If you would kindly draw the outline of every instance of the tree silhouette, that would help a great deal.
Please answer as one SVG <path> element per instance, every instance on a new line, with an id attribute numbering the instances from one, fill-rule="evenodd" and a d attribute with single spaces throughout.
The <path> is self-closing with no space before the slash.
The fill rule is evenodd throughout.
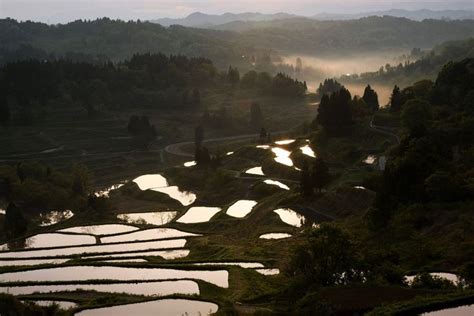
<path id="1" fill-rule="evenodd" d="M 402 96 L 400 88 L 396 85 L 395 85 L 390 98 L 390 111 L 393 112 L 397 112 L 401 110 L 402 104 Z"/>
<path id="2" fill-rule="evenodd" d="M 317 189 L 320 194 L 322 190 L 330 181 L 330 175 L 328 166 L 326 164 L 322 158 L 318 157 L 317 157 L 313 164 L 312 172 L 311 174 L 312 184 L 315 189 Z"/>
<path id="3" fill-rule="evenodd" d="M 372 89 L 370 85 L 369 85 L 364 89 L 363 99 L 371 111 L 374 112 L 378 110 L 379 109 L 379 105 L 378 96 L 376 92 Z"/>

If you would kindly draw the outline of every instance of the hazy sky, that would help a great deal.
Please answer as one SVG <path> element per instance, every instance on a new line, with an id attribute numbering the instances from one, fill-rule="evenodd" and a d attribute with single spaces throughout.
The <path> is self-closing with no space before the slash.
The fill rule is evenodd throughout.
<path id="1" fill-rule="evenodd" d="M 62 23 L 81 18 L 91 19 L 104 16 L 129 20 L 143 19 L 142 20 L 164 17 L 182 17 L 196 11 L 215 14 L 227 12 L 261 12 L 265 13 L 286 12 L 302 15 L 309 15 L 322 12 L 345 13 L 350 13 L 390 9 L 390 8 L 417 9 L 427 8 L 436 10 L 449 9 L 474 9 L 474 0 L 440 0 L 436 1 L 424 0 L 397 0 L 393 1 L 381 0 L 236 0 L 124 0 L 0 0 L 0 18 L 10 17 L 22 20 L 30 20 L 54 23 Z"/>

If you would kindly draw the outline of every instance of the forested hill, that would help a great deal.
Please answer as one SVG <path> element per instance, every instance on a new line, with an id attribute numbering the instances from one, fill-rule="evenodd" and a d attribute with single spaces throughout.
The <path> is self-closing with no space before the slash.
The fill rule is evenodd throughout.
<path id="1" fill-rule="evenodd" d="M 389 83 L 404 86 L 410 85 L 417 81 L 424 79 L 435 79 L 445 64 L 451 61 L 460 61 L 467 58 L 474 58 L 474 38 L 462 41 L 453 41 L 444 43 L 435 47 L 430 51 L 425 53 L 417 60 L 413 62 L 407 62 L 396 65 L 381 65 L 379 71 L 363 73 L 359 75 L 355 74 L 350 76 L 344 76 L 339 79 L 345 83 L 360 82 L 367 83 L 365 82 Z"/>
<path id="2" fill-rule="evenodd" d="M 227 68 L 230 64 L 238 66 L 245 62 L 242 57 L 256 54 L 269 50 L 274 50 L 280 53 L 292 53 L 334 56 L 355 53 L 372 53 L 381 51 L 410 49 L 414 47 L 429 48 L 448 40 L 459 40 L 474 36 L 474 20 L 455 21 L 426 20 L 421 22 L 387 16 L 385 17 L 371 17 L 346 21 L 318 21 L 302 18 L 285 19 L 266 22 L 256 22 L 229 24 L 221 27 L 231 31 L 189 28 L 180 26 L 163 27 L 157 24 L 146 22 L 127 22 L 105 18 L 92 21 L 77 21 L 62 25 L 52 25 L 30 22 L 20 22 L 10 19 L 0 20 L 0 56 L 21 56 L 33 52 L 37 55 L 53 53 L 57 56 L 63 56 L 69 53 L 105 58 L 115 61 L 127 59 L 135 53 L 148 53 L 179 54 L 191 57 L 204 56 L 211 59 L 218 68 Z M 24 49 L 25 45 L 32 47 L 26 53 Z M 15 51 L 24 48 L 21 53 Z"/>
<path id="3" fill-rule="evenodd" d="M 474 36 L 474 20 L 443 21 L 439 20 L 425 20 L 420 22 L 407 19 L 387 16 L 381 17 L 372 16 L 355 20 L 341 21 L 320 21 L 304 18 L 297 18 L 264 22 L 236 22 L 216 27 L 221 30 L 235 31 L 240 32 L 239 43 L 257 47 L 269 47 L 290 53 L 325 54 L 337 53 L 342 54 L 354 51 L 367 52 L 389 49 L 410 49 L 414 47 L 429 48 L 446 41 L 453 40 L 459 40 Z"/>
<path id="4" fill-rule="evenodd" d="M 177 26 L 166 28 L 157 24 L 146 22 L 127 22 L 105 18 L 92 21 L 77 21 L 62 25 L 50 25 L 32 22 L 21 22 L 11 19 L 0 20 L 0 48 L 6 55 L 6 51 L 14 51 L 25 45 L 38 49 L 47 53 L 53 53 L 57 56 L 63 56 L 68 53 L 82 54 L 93 56 L 102 55 L 113 61 L 124 60 L 136 53 L 160 52 L 164 54 L 179 54 L 194 57 L 206 56 L 211 59 L 217 64 L 221 63 L 226 67 L 230 64 L 236 64 L 240 59 L 244 50 L 235 45 L 236 34 L 229 32 L 188 28 Z"/>

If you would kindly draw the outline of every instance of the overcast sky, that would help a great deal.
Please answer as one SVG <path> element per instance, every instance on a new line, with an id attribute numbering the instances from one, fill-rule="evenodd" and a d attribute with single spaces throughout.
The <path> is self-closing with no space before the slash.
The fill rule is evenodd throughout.
<path id="1" fill-rule="evenodd" d="M 31 20 L 52 23 L 62 23 L 82 18 L 89 19 L 106 16 L 112 18 L 118 18 L 126 20 L 135 19 L 140 19 L 144 20 L 165 17 L 182 17 L 197 11 L 214 14 L 229 12 L 259 12 L 268 13 L 285 12 L 303 15 L 310 15 L 323 12 L 340 13 L 351 13 L 398 8 L 413 10 L 426 8 L 435 10 L 452 9 L 473 9 L 474 1 L 456 0 L 397 0 L 393 1 L 381 0 L 237 0 L 0 0 L 0 18 L 10 17 L 21 20 Z"/>

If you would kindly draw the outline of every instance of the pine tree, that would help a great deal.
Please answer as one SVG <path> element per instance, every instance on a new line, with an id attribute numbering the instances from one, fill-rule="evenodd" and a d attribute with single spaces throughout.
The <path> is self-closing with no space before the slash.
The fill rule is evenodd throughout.
<path id="1" fill-rule="evenodd" d="M 303 165 L 301 171 L 300 185 L 301 195 L 304 197 L 308 197 L 312 195 L 313 191 L 313 186 L 308 164 L 307 160 L 303 160 Z"/>
<path id="2" fill-rule="evenodd" d="M 365 88 L 364 92 L 363 99 L 368 106 L 370 110 L 370 111 L 374 112 L 378 110 L 379 109 L 379 105 L 378 96 L 376 92 L 372 89 L 370 85 L 369 85 Z"/>
<path id="3" fill-rule="evenodd" d="M 330 181 L 330 176 L 329 169 L 326 164 L 322 158 L 318 157 L 314 162 L 311 175 L 312 183 L 315 189 L 317 189 L 320 194 L 322 190 Z"/>
<path id="4" fill-rule="evenodd" d="M 402 95 L 400 89 L 397 85 L 395 85 L 390 98 L 390 111 L 395 112 L 397 112 L 401 110 L 402 102 Z"/>

